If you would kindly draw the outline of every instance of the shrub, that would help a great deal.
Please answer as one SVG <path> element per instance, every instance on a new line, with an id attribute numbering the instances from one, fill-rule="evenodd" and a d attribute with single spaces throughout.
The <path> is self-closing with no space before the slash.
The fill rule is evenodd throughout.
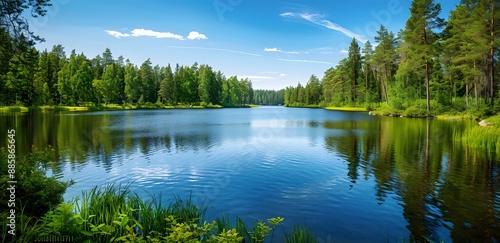
<path id="1" fill-rule="evenodd" d="M 403 112 L 403 116 L 413 118 L 417 118 L 426 117 L 429 115 L 427 111 L 426 110 L 415 106 L 412 106 L 408 108 Z"/>
<path id="2" fill-rule="evenodd" d="M 42 151 L 34 150 L 29 155 L 16 158 L 15 168 L 16 192 L 16 211 L 20 213 L 23 206 L 25 216 L 39 217 L 63 201 L 63 195 L 67 188 L 74 182 L 63 182 L 59 181 L 54 177 L 49 177 L 46 175 L 48 164 L 54 161 L 54 150 L 50 148 Z M 12 180 L 7 173 L 8 155 L 6 150 L 0 148 L 0 171 L 1 175 L 0 180 L 2 184 L 6 185 L 8 181 Z M 10 195 L 7 192 L 0 194 L 0 212 L 8 212 L 7 203 Z"/>

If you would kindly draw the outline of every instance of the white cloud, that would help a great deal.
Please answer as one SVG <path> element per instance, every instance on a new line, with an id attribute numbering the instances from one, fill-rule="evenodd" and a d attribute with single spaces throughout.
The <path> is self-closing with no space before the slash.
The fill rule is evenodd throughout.
<path id="1" fill-rule="evenodd" d="M 280 14 L 280 16 L 285 17 L 290 17 L 294 16 L 294 13 L 288 12 Z"/>
<path id="2" fill-rule="evenodd" d="M 279 52 L 280 50 L 278 48 L 274 47 L 272 48 L 265 48 L 264 51 L 267 52 Z"/>
<path id="3" fill-rule="evenodd" d="M 282 73 L 278 75 L 281 77 L 285 77 L 287 75 L 283 73 Z"/>
<path id="4" fill-rule="evenodd" d="M 160 38 L 170 38 L 179 40 L 183 40 L 184 38 L 183 36 L 169 32 L 159 32 L 151 30 L 141 29 L 135 29 L 131 32 L 132 34 L 132 36 L 137 37 L 144 36 Z"/>
<path id="5" fill-rule="evenodd" d="M 335 64 L 331 62 L 321 61 L 312 60 L 296 59 L 288 59 L 278 58 L 274 58 L 277 60 L 291 62 L 298 62 L 309 63 L 326 64 L 331 65 L 335 65 Z"/>
<path id="6" fill-rule="evenodd" d="M 277 52 L 289 54 L 300 54 L 300 52 L 296 51 L 284 51 L 280 49 L 275 47 L 271 48 L 266 48 L 268 47 L 264 48 L 264 51 L 267 52 Z"/>
<path id="7" fill-rule="evenodd" d="M 122 37 L 129 37 L 130 35 L 130 34 L 118 32 L 118 31 L 109 30 L 105 30 L 105 32 L 114 37 L 120 39 Z"/>
<path id="8" fill-rule="evenodd" d="M 339 25 L 328 20 L 322 19 L 325 17 L 324 16 L 317 14 L 303 13 L 299 13 L 288 12 L 280 14 L 280 16 L 285 17 L 289 17 L 300 18 L 308 21 L 317 25 L 319 25 L 328 28 L 328 29 L 340 32 L 345 35 L 352 38 L 356 38 L 358 40 L 363 43 L 367 41 L 367 39 L 361 35 L 357 34 L 352 31 L 345 28 Z"/>
<path id="9" fill-rule="evenodd" d="M 142 29 L 136 29 L 132 30 L 130 34 L 128 33 L 122 33 L 118 31 L 110 30 L 105 30 L 105 32 L 112 36 L 117 38 L 128 37 L 140 37 L 147 36 L 145 37 L 166 38 L 180 40 L 185 40 L 186 38 L 190 40 L 203 39 L 208 39 L 205 35 L 200 33 L 196 31 L 191 31 L 185 39 L 182 35 L 176 34 L 169 32 L 160 32 L 152 30 L 144 29 L 140 28 Z"/>
<path id="10" fill-rule="evenodd" d="M 348 50 L 343 50 L 339 51 L 339 53 L 344 54 L 348 54 Z"/>
<path id="11" fill-rule="evenodd" d="M 198 33 L 200 32 L 194 31 L 192 31 L 188 34 L 187 39 L 191 40 L 200 39 L 207 39 L 206 35 L 202 34 Z"/>

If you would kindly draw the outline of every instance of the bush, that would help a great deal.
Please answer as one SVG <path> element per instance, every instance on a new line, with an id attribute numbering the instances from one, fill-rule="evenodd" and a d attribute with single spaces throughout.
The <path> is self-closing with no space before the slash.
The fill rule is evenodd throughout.
<path id="1" fill-rule="evenodd" d="M 24 207 L 24 215 L 31 217 L 39 217 L 63 201 L 63 195 L 67 188 L 74 182 L 63 182 L 59 181 L 54 177 L 47 177 L 46 170 L 48 163 L 54 161 L 54 150 L 49 148 L 40 152 L 34 149 L 32 153 L 26 156 L 16 157 L 15 170 L 16 189 L 15 193 L 16 197 L 16 212 L 21 212 Z M 11 181 L 8 172 L 8 154 L 6 150 L 0 148 L 0 172 L 1 174 L 0 181 L 3 185 L 7 185 L 7 181 Z M 2 193 L 0 196 L 0 212 L 8 212 L 8 207 L 9 193 Z"/>
<path id="2" fill-rule="evenodd" d="M 46 169 L 51 161 L 54 161 L 54 150 L 49 148 L 43 151 L 37 151 L 35 148 L 30 155 L 15 158 L 15 178 L 10 178 L 7 170 L 9 153 L 4 149 L 0 147 L 0 183 L 4 185 L 9 185 L 7 181 L 17 180 L 15 187 L 15 204 L 13 208 L 7 203 L 10 198 L 10 193 L 0 193 L 0 214 L 2 225 L 2 235 L 7 236 L 2 242 L 32 242 L 36 239 L 38 232 L 37 219 L 56 206 L 63 201 L 63 195 L 66 190 L 73 182 L 63 182 L 59 181 L 54 177 L 47 177 L 46 173 Z M 11 228 L 7 226 L 8 223 L 7 214 L 11 209 L 15 209 L 16 221 L 16 229 L 15 236 L 7 233 Z"/>
<path id="3" fill-rule="evenodd" d="M 416 118 L 426 117 L 429 115 L 427 111 L 426 110 L 415 106 L 412 106 L 408 108 L 403 112 L 403 116 L 405 117 Z"/>

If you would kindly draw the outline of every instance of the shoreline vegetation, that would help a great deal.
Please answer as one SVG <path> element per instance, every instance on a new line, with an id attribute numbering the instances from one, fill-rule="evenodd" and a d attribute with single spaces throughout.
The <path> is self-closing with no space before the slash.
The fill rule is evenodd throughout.
<path id="1" fill-rule="evenodd" d="M 91 111 L 98 111 L 121 110 L 129 110 L 152 109 L 209 109 L 232 108 L 253 108 L 260 107 L 260 105 L 255 105 L 251 104 L 247 105 L 232 106 L 212 105 L 213 104 L 205 105 L 174 105 L 152 104 L 135 105 L 127 104 L 120 105 L 118 104 L 110 104 L 106 105 L 100 105 L 78 106 L 60 106 L 56 105 L 52 106 L 47 105 L 41 106 L 33 106 L 29 107 L 23 106 L 0 106 L 0 112 L 28 112 L 33 110 L 38 111 L 66 111 L 70 112 Z"/>
<path id="2" fill-rule="evenodd" d="M 24 106 L 0 106 L 0 112 L 28 112 L 33 110 L 46 112 L 53 111 L 66 111 L 70 112 L 89 111 L 129 110 L 152 109 L 210 109 L 233 108 L 256 108 L 269 105 L 263 105 L 249 104 L 233 106 L 211 105 L 213 104 L 203 105 L 191 105 L 187 104 L 167 105 L 160 103 L 154 104 L 150 103 L 144 104 L 108 104 L 80 106 L 64 106 L 56 105 L 32 106 L 28 107 Z M 331 106 L 309 105 L 304 105 L 302 106 L 284 106 L 291 108 L 317 108 L 334 111 L 359 112 L 367 112 L 371 115 L 375 115 L 396 117 L 417 118 L 432 118 L 446 120 L 471 120 L 482 121 L 478 124 L 482 126 L 496 126 L 500 125 L 494 122 L 488 124 L 487 120 L 496 116 L 483 117 L 485 116 L 466 112 L 448 112 L 440 114 L 428 115 L 424 112 L 420 113 L 416 112 L 414 113 L 410 110 L 396 110 L 389 107 L 380 107 L 376 108 L 355 106 Z"/>

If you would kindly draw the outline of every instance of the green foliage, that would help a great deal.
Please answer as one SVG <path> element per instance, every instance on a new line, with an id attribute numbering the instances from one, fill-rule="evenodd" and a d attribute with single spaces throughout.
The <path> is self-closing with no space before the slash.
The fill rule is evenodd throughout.
<path id="1" fill-rule="evenodd" d="M 485 120 L 487 123 L 488 124 L 492 126 L 500 127 L 500 115 L 495 115 L 497 116 L 493 116 L 486 119 Z"/>
<path id="2" fill-rule="evenodd" d="M 15 205 L 16 211 L 21 212 L 24 207 L 24 215 L 31 217 L 39 217 L 62 202 L 64 191 L 74 182 L 60 182 L 54 177 L 47 177 L 46 173 L 48 167 L 54 160 L 54 150 L 50 148 L 40 151 L 33 147 L 33 152 L 26 156 L 15 158 L 15 163 L 16 197 Z M 0 182 L 7 186 L 7 181 L 11 180 L 7 172 L 8 166 L 8 152 L 4 149 L 0 149 L 0 171 L 1 175 Z M 2 193 L 0 196 L 0 212 L 8 212 L 8 207 L 9 193 Z"/>
<path id="3" fill-rule="evenodd" d="M 253 102 L 254 104 L 265 105 L 283 105 L 285 100 L 285 89 L 282 89 L 277 91 L 275 90 L 254 90 L 254 97 Z"/>
<path id="4" fill-rule="evenodd" d="M 30 30 L 26 12 L 30 12 L 31 18 L 44 17 L 47 12 L 46 8 L 51 6 L 50 0 L 38 0 L 36 1 L 20 0 L 14 1 L 0 1 L 0 24 L 2 31 L 5 31 L 12 36 L 15 41 L 14 46 L 16 47 L 16 51 L 23 46 L 31 46 L 38 42 L 43 41 L 43 39 Z"/>
<path id="5" fill-rule="evenodd" d="M 298 83 L 297 87 L 289 87 L 284 90 L 284 105 L 294 107 L 317 107 L 322 102 L 323 98 L 323 91 L 322 82 L 314 75 L 312 75 L 309 80 L 305 87 Z"/>
<path id="6" fill-rule="evenodd" d="M 416 118 L 425 117 L 429 116 L 429 114 L 426 110 L 415 106 L 411 106 L 404 111 L 402 115 L 405 117 Z"/>
<path id="7" fill-rule="evenodd" d="M 45 235 L 50 236 L 58 235 L 56 236 L 67 235 L 78 235 L 81 231 L 84 221 L 79 215 L 75 215 L 74 211 L 74 206 L 71 204 L 60 204 L 54 211 L 50 211 L 44 215 L 41 219 L 43 223 L 43 227 L 40 228 L 39 233 L 40 237 L 41 236 Z"/>
<path id="8" fill-rule="evenodd" d="M 161 202 L 161 194 L 157 197 L 153 196 L 151 200 L 141 200 L 137 194 L 130 191 L 127 186 L 122 187 L 112 184 L 100 187 L 96 187 L 87 192 L 83 192 L 81 198 L 75 198 L 71 204 L 60 204 L 53 210 L 48 211 L 36 224 L 32 224 L 22 232 L 29 232 L 17 238 L 17 242 L 29 242 L 39 237 L 46 236 L 55 236 L 68 238 L 78 242 L 206 242 L 210 243 L 221 242 L 231 243 L 250 242 L 263 242 L 285 219 L 278 217 L 269 219 L 267 223 L 261 220 L 252 226 L 247 226 L 241 219 L 237 218 L 236 228 L 232 228 L 228 217 L 224 216 L 208 223 L 203 219 L 207 208 L 202 205 L 199 207 L 194 205 L 190 196 L 185 202 L 179 197 L 174 197 L 172 202 L 166 206 Z M 21 222 L 23 226 L 28 225 Z M 251 232 L 246 230 L 252 228 Z"/>
<path id="9" fill-rule="evenodd" d="M 297 226 L 292 229 L 292 234 L 288 236 L 285 236 L 285 242 L 288 243 L 302 243 L 304 242 L 313 243 L 317 242 L 316 238 L 309 228 L 299 227 L 301 226 Z"/>
<path id="10" fill-rule="evenodd" d="M 473 148 L 486 148 L 489 153 L 493 153 L 500 154 L 500 139 L 499 141 L 500 133 L 500 127 L 496 125 L 493 126 L 488 126 L 484 127 L 478 126 L 473 127 L 467 130 L 461 138 L 467 145 Z M 494 118 L 494 122 L 498 120 L 498 118 Z"/>

